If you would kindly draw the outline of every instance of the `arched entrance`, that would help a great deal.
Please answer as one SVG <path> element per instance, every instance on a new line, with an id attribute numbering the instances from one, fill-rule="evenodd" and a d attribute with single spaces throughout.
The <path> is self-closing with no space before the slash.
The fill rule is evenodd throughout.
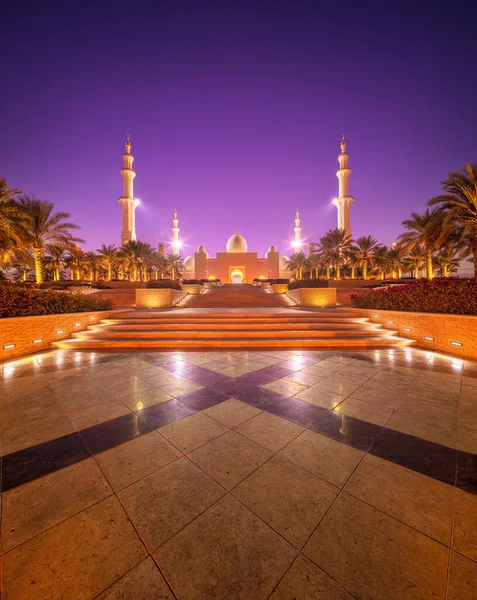
<path id="1" fill-rule="evenodd" d="M 234 269 L 231 273 L 231 282 L 234 284 L 241 284 L 243 281 L 244 275 L 243 277 L 243 272 L 239 269 Z"/>

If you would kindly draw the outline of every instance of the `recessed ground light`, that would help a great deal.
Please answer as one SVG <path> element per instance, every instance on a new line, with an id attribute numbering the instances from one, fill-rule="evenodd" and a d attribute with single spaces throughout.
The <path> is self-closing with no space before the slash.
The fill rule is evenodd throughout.
<path id="1" fill-rule="evenodd" d="M 454 341 L 450 341 L 450 344 L 454 346 L 458 346 L 460 347 L 464 345 L 460 342 Z"/>
<path id="2" fill-rule="evenodd" d="M 91 317 L 88 319 L 92 320 L 95 320 L 95 317 Z"/>
<path id="3" fill-rule="evenodd" d="M 58 330 L 57 329 L 56 334 L 60 334 L 64 333 L 64 330 Z"/>
<path id="4" fill-rule="evenodd" d="M 434 338 L 429 336 L 425 336 L 424 339 L 428 341 L 434 341 Z"/>
<path id="5" fill-rule="evenodd" d="M 388 321 L 388 324 L 394 324 L 394 321 Z"/>
<path id="6" fill-rule="evenodd" d="M 16 347 L 16 345 L 14 344 L 7 344 L 9 345 L 5 345 L 4 344 L 3 349 L 11 349 Z"/>
<path id="7" fill-rule="evenodd" d="M 410 328 L 406 327 L 405 326 L 404 331 L 410 332 L 413 330 Z"/>
<path id="8" fill-rule="evenodd" d="M 81 323 L 75 323 L 74 326 L 77 327 L 81 326 Z"/>
<path id="9" fill-rule="evenodd" d="M 380 318 L 380 316 L 378 315 L 374 315 L 374 318 Z"/>
<path id="10" fill-rule="evenodd" d="M 38 340 L 33 340 L 33 342 L 31 343 L 35 344 L 42 343 L 42 339 L 36 339 Z"/>

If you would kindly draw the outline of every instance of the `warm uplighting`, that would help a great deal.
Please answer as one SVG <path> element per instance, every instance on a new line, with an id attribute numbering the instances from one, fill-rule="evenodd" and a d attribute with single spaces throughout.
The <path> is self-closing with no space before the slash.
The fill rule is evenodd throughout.
<path id="1" fill-rule="evenodd" d="M 209 281 L 214 281 L 216 279 L 214 275 L 210 275 L 208 278 Z"/>
<path id="2" fill-rule="evenodd" d="M 64 332 L 64 330 L 57 330 L 56 333 L 57 335 L 65 333 Z"/>
<path id="3" fill-rule="evenodd" d="M 450 343 L 451 345 L 460 347 L 464 345 L 460 342 L 454 341 L 450 341 Z"/>
<path id="4" fill-rule="evenodd" d="M 394 321 L 388 321 L 388 324 L 394 324 Z"/>
<path id="5" fill-rule="evenodd" d="M 15 348 L 15 344 L 7 344 L 9 345 L 5 345 L 4 344 L 3 349 L 10 349 Z"/>
<path id="6" fill-rule="evenodd" d="M 411 332 L 412 330 L 411 328 L 407 327 L 406 328 L 405 326 L 404 331 Z"/>
<path id="7" fill-rule="evenodd" d="M 259 278 L 260 280 L 264 280 L 267 278 L 263 275 L 260 275 Z"/>
<path id="8" fill-rule="evenodd" d="M 33 340 L 32 343 L 35 344 L 42 343 L 43 340 L 41 339 L 36 339 L 38 340 Z"/>
<path id="9" fill-rule="evenodd" d="M 434 341 L 434 338 L 429 336 L 425 336 L 424 339 L 428 341 Z"/>
<path id="10" fill-rule="evenodd" d="M 74 326 L 76 327 L 80 327 L 81 325 L 81 323 L 75 323 Z"/>

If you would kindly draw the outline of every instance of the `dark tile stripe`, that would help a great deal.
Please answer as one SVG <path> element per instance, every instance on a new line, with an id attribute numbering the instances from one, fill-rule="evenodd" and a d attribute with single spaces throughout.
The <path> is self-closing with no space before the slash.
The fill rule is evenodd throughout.
<path id="1" fill-rule="evenodd" d="M 140 418 L 137 414 L 130 413 L 82 430 L 81 429 L 80 434 L 92 455 L 115 447 L 121 444 L 152 431 L 151 426 L 145 421 Z"/>
<path id="2" fill-rule="evenodd" d="M 79 433 L 74 433 L 6 455 L 2 459 L 2 491 L 6 491 L 43 476 L 86 459 L 90 454 Z"/>

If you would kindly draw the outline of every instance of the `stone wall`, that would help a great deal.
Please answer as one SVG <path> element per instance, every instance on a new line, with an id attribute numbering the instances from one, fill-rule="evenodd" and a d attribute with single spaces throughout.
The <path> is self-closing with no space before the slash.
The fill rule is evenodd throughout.
<path id="1" fill-rule="evenodd" d="M 149 289 L 136 289 L 136 309 L 153 308 L 171 308 L 185 296 L 187 295 L 185 292 L 168 288 L 158 288 L 156 289 L 153 288 Z"/>
<path id="2" fill-rule="evenodd" d="M 435 313 L 428 313 L 406 312 L 370 309 L 356 309 L 361 316 L 369 317 L 372 322 L 382 324 L 385 328 L 395 330 L 402 336 L 416 340 L 416 345 L 438 351 L 456 354 L 460 356 L 477 359 L 477 316 L 466 316 Z"/>
<path id="3" fill-rule="evenodd" d="M 295 301 L 299 305 L 303 307 L 315 307 L 319 308 L 332 307 L 336 307 L 336 288 L 301 288 L 286 292 L 288 293 L 286 294 Z"/>
<path id="4" fill-rule="evenodd" d="M 89 325 L 96 323 L 101 319 L 107 318 L 118 311 L 106 311 L 84 312 L 25 317 L 0 318 L 0 360 L 6 360 L 51 348 L 52 341 L 70 338 L 72 333 L 84 330 Z M 10 348 L 6 347 L 14 345 Z"/>

